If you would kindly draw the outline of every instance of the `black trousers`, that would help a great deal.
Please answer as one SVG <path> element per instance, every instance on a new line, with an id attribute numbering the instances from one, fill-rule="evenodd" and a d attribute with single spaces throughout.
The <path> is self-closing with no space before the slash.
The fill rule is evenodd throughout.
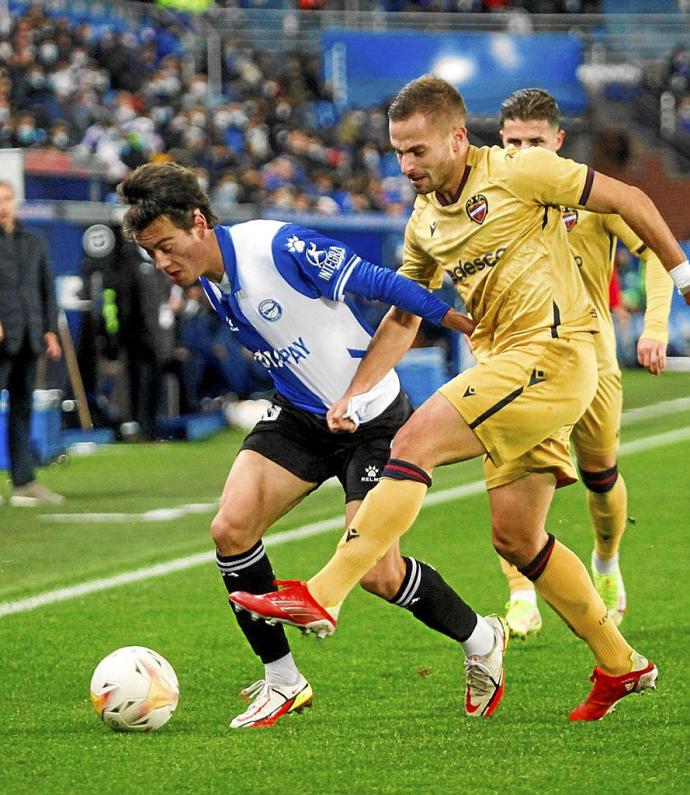
<path id="1" fill-rule="evenodd" d="M 17 354 L 0 353 L 0 390 L 5 389 L 9 390 L 8 435 L 8 442 L 11 480 L 14 486 L 20 486 L 35 480 L 35 457 L 30 440 L 30 428 L 32 405 L 32 399 L 36 376 L 37 356 L 26 342 Z"/>

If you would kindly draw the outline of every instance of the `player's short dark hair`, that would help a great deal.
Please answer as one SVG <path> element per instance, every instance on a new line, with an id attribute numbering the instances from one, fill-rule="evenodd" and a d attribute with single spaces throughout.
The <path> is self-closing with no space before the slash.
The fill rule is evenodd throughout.
<path id="1" fill-rule="evenodd" d="M 467 117 L 466 105 L 462 96 L 449 82 L 428 73 L 406 84 L 393 99 L 388 110 L 389 121 L 404 121 L 419 112 L 432 118 L 436 121 L 447 121 L 451 126 L 464 125 Z"/>
<path id="2" fill-rule="evenodd" d="M 518 89 L 505 99 L 501 106 L 500 127 L 501 129 L 506 119 L 526 121 L 546 121 L 554 128 L 560 128 L 560 111 L 556 99 L 546 90 L 539 88 Z"/>
<path id="3" fill-rule="evenodd" d="M 193 171 L 171 162 L 142 165 L 129 174 L 117 187 L 117 192 L 124 204 L 130 205 L 123 218 L 123 231 L 129 236 L 136 232 L 141 231 L 162 216 L 167 216 L 176 227 L 189 230 L 193 224 L 193 213 L 197 209 L 203 214 L 210 225 L 216 225 L 219 219 L 211 210 L 209 198 L 202 189 Z"/>

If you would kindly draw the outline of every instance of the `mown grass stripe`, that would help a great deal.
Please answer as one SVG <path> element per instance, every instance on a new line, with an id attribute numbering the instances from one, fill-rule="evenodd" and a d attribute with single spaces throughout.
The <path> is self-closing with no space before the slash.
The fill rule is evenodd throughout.
<path id="1" fill-rule="evenodd" d="M 28 598 L 0 603 L 0 617 L 31 611 L 48 605 L 107 590 L 123 585 L 153 578 L 188 569 L 215 560 L 214 551 L 205 551 L 156 565 L 141 568 L 110 577 L 93 580 L 77 585 L 41 593 Z M 342 526 L 343 516 L 335 517 L 288 530 L 266 535 L 264 539 L 265 546 L 275 546 L 321 534 Z M 619 457 L 642 451 L 678 443 L 690 439 L 690 427 L 650 436 L 624 443 L 620 446 Z M 478 494 L 484 490 L 484 480 L 479 480 L 430 494 L 426 498 L 421 509 Z"/>

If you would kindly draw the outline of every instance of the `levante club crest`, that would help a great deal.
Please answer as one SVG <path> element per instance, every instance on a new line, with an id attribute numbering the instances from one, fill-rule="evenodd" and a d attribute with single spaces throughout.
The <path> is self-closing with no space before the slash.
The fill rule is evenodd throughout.
<path id="1" fill-rule="evenodd" d="M 477 194 L 469 199 L 466 203 L 466 211 L 470 219 L 481 226 L 488 212 L 488 202 L 485 196 L 481 194 Z"/>
<path id="2" fill-rule="evenodd" d="M 578 221 L 578 210 L 571 208 L 565 208 L 562 213 L 562 217 L 567 230 L 569 233 L 574 227 Z"/>

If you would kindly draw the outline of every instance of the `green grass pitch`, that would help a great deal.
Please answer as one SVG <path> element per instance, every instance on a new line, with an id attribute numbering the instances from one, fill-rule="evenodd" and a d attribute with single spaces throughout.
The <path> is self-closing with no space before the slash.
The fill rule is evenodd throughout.
<path id="1" fill-rule="evenodd" d="M 208 530 L 212 507 L 169 520 L 148 511 L 216 501 L 241 436 L 231 431 L 201 443 L 114 446 L 46 470 L 41 479 L 70 498 L 58 511 L 80 515 L 58 523 L 50 511 L 0 507 L 0 793 L 257 793 L 690 793 L 688 766 L 690 615 L 688 520 L 690 409 L 682 400 L 673 411 L 657 410 L 625 424 L 620 466 L 628 485 L 632 523 L 623 542 L 622 563 L 630 603 L 622 629 L 634 646 L 654 659 L 661 671 L 657 693 L 625 699 L 614 714 L 595 724 L 569 724 L 568 711 L 588 693 L 592 660 L 587 648 L 544 606 L 545 629 L 536 640 L 510 643 L 506 658 L 506 694 L 500 709 L 487 721 L 464 718 L 461 652 L 447 639 L 430 631 L 405 612 L 357 590 L 343 608 L 338 633 L 323 643 L 288 630 L 295 657 L 314 688 L 314 707 L 302 716 L 288 716 L 270 730 L 230 731 L 229 721 L 242 707 L 236 692 L 262 675 L 260 667 L 247 647 L 226 604 L 224 588 L 211 561 L 175 572 L 3 616 L 3 604 L 210 550 Z M 479 493 L 425 507 L 402 549 L 435 565 L 479 612 L 502 611 L 507 592 L 490 544 L 486 494 Z M 176 669 L 182 689 L 178 711 L 159 733 L 114 734 L 98 720 L 87 697 L 91 673 L 100 659 L 115 648 L 131 644 L 148 645 L 166 656 Z M 270 552 L 278 577 L 308 577 L 329 557 L 339 536 L 338 529 L 274 546 Z M 592 540 L 581 484 L 558 492 L 550 517 L 549 528 L 588 562 Z M 690 374 L 668 373 L 659 379 L 636 371 L 625 375 L 626 409 L 689 397 Z M 300 505 L 274 529 L 285 530 L 341 515 L 343 497 L 337 488 L 324 488 Z M 481 478 L 480 464 L 471 462 L 437 471 L 431 494 Z M 121 515 L 86 522 L 90 513 Z M 649 440 L 645 450 L 633 446 L 640 438 Z"/>

